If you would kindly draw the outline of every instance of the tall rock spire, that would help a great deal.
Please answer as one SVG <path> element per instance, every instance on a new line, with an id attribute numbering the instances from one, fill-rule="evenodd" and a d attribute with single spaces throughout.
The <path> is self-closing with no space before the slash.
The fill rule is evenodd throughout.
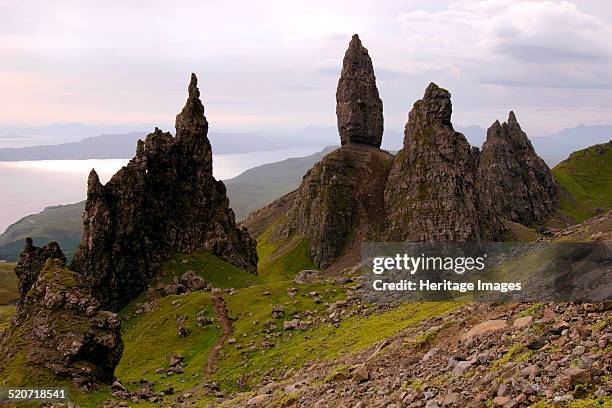
<path id="1" fill-rule="evenodd" d="M 507 122 L 502 124 L 498 121 L 494 122 L 487 132 L 487 139 L 484 144 L 479 158 L 477 184 L 479 195 L 487 207 L 491 208 L 503 218 L 526 225 L 538 224 L 544 222 L 548 215 L 552 214 L 559 206 L 558 191 L 551 172 L 546 164 L 536 153 L 526 134 L 521 128 L 515 114 L 511 110 Z"/>
<path id="2" fill-rule="evenodd" d="M 196 76 L 192 74 L 188 89 L 189 93 L 186 104 L 176 119 L 176 137 L 157 129 L 146 137 L 144 142 L 138 142 L 136 156 L 105 185 L 101 185 L 95 171 L 91 173 L 88 182 L 88 194 L 84 217 L 84 231 L 79 248 L 75 254 L 72 267 L 83 276 L 99 297 L 103 306 L 116 310 L 143 291 L 162 263 L 175 253 L 190 253 L 197 250 L 206 250 L 243 269 L 256 273 L 257 257 L 254 242 L 245 230 L 236 226 L 234 214 L 230 208 L 224 184 L 213 177 L 211 147 L 207 136 L 208 124 L 205 118 Z"/>
<path id="3" fill-rule="evenodd" d="M 388 220 L 388 239 L 399 241 L 436 241 L 447 242 L 488 241 L 497 239 L 501 232 L 501 224 L 496 217 L 479 204 L 475 184 L 477 155 L 472 151 L 466 139 L 461 133 L 455 132 L 451 123 L 452 106 L 450 93 L 432 82 L 427 88 L 423 98 L 415 103 L 409 115 L 405 130 L 404 146 L 397 154 L 389 176 L 385 192 L 385 203 Z"/>
<path id="4" fill-rule="evenodd" d="M 198 81 L 196 75 L 192 72 L 188 89 L 188 98 L 182 110 L 176 117 L 175 127 L 176 129 L 176 140 L 180 145 L 184 155 L 192 158 L 192 160 L 202 166 L 206 172 L 212 172 L 212 149 L 207 135 L 208 131 L 208 123 L 205 114 L 205 110 L 200 98 L 200 91 L 197 85 Z"/>
<path id="5" fill-rule="evenodd" d="M 383 133 L 383 106 L 377 88 L 372 61 L 366 48 L 364 48 L 357 34 L 352 37 L 344 57 L 342 70 L 337 89 L 336 96 L 337 103 L 336 107 L 337 123 L 342 145 L 349 143 L 357 143 L 377 147 L 381 145 Z"/>

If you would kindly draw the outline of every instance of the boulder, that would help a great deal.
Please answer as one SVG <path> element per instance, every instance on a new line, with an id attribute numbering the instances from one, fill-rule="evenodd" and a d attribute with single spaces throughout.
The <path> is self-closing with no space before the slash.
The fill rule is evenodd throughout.
<path id="1" fill-rule="evenodd" d="M 513 324 L 513 328 L 516 328 L 521 329 L 530 326 L 533 321 L 533 316 L 524 316 L 526 317 L 521 317 L 514 320 Z"/>
<path id="2" fill-rule="evenodd" d="M 370 376 L 369 371 L 365 363 L 361 363 L 363 364 L 358 364 L 350 368 L 351 375 L 353 380 L 357 382 L 364 382 L 369 380 Z"/>
<path id="3" fill-rule="evenodd" d="M 507 322 L 504 320 L 488 320 L 473 327 L 461 337 L 465 340 L 475 337 L 479 336 L 486 333 L 503 329 L 507 327 Z"/>
<path id="4" fill-rule="evenodd" d="M 314 270 L 303 270 L 298 272 L 296 276 L 293 280 L 294 283 L 300 285 L 312 284 L 322 279 L 320 271 Z"/>

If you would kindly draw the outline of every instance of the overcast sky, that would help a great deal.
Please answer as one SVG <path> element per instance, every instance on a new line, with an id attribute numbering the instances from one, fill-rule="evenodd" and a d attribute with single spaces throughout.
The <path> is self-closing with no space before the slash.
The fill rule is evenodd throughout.
<path id="1" fill-rule="evenodd" d="M 209 121 L 214 129 L 295 129 L 308 125 L 335 126 L 335 92 L 342 58 L 351 34 L 358 33 L 371 54 L 384 107 L 386 128 L 403 129 L 409 110 L 431 80 L 452 91 L 455 123 L 461 125 L 477 124 L 486 127 L 513 109 L 530 135 L 537 136 L 580 124 L 612 124 L 612 4 L 601 0 L 551 1 L 492 0 L 488 1 L 360 1 L 199 1 L 8 1 L 0 0 L 0 124 L 44 124 L 58 122 L 79 122 L 101 124 L 171 124 L 185 100 L 189 72 L 197 72 Z"/>

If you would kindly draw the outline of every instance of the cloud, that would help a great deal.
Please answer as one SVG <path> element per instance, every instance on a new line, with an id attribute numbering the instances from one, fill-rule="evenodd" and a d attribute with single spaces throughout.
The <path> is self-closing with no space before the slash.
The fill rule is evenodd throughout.
<path id="1" fill-rule="evenodd" d="M 457 1 L 450 3 L 446 9 L 430 12 L 419 10 L 400 13 L 398 20 L 407 40 L 421 45 L 426 43 L 428 51 L 424 53 L 423 57 L 442 60 L 452 59 L 457 70 L 485 83 L 494 83 L 509 86 L 522 86 L 536 84 L 543 87 L 586 89 L 599 86 L 608 87 L 612 79 L 612 72 L 609 68 L 612 60 L 612 25 L 594 16 L 581 12 L 576 5 L 566 1 L 526 1 L 499 0 L 495 1 Z"/>

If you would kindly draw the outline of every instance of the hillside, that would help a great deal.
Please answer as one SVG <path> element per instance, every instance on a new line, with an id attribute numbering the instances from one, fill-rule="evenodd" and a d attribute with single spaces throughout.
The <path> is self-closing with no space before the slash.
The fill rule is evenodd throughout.
<path id="1" fill-rule="evenodd" d="M 50 241 L 56 241 L 64 248 L 67 255 L 71 257 L 80 240 L 82 232 L 82 216 L 85 202 L 80 203 L 49 207 L 37 214 L 29 215 L 9 226 L 0 237 L 0 259 L 5 259 L 11 261 L 16 261 L 24 246 L 25 237 L 32 237 L 36 245 L 43 245 Z"/>
<path id="2" fill-rule="evenodd" d="M 588 218 L 612 208 L 612 142 L 597 145 L 572 153 L 569 158 L 558 164 L 552 170 L 555 178 L 563 187 L 567 193 L 561 196 L 561 205 L 562 211 L 576 222 L 581 222 Z"/>
<path id="3" fill-rule="evenodd" d="M 19 298 L 17 277 L 15 276 L 14 269 L 15 263 L 0 263 L 0 306 L 4 306 L 14 302 Z M 0 325 L 2 324 L 2 320 L 0 318 Z"/>

